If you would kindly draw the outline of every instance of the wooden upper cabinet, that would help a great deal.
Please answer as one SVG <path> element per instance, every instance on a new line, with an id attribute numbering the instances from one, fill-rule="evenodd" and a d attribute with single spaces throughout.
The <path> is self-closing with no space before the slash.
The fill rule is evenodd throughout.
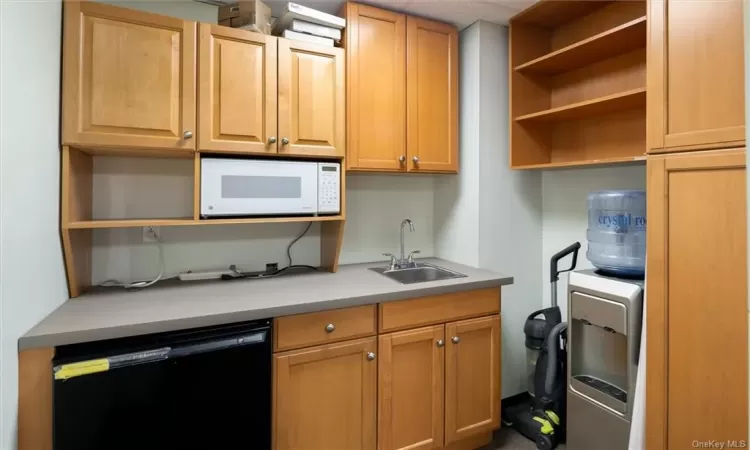
<path id="1" fill-rule="evenodd" d="M 425 450 L 443 447 L 444 423 L 444 325 L 428 327 L 383 335 L 379 336 L 379 350 L 380 354 L 378 392 L 378 450 Z"/>
<path id="2" fill-rule="evenodd" d="M 409 171 L 440 172 L 458 172 L 458 31 L 450 25 L 409 16 L 407 20 L 407 166 Z"/>
<path id="3" fill-rule="evenodd" d="M 348 139 L 347 146 L 347 165 L 349 169 L 392 171 L 406 170 L 406 15 L 354 3 L 347 3 L 346 8 L 347 25 L 345 42 L 348 61 L 347 70 Z"/>
<path id="4" fill-rule="evenodd" d="M 445 414 L 445 446 L 483 432 L 489 432 L 500 425 L 500 386 L 501 382 L 500 365 L 500 322 L 499 315 L 450 323 L 446 325 Z"/>
<path id="5" fill-rule="evenodd" d="M 743 0 L 724 0 L 707 2 L 676 0 L 650 0 L 649 10 L 648 87 L 648 145 L 651 152 L 663 152 L 737 146 L 745 145 L 743 21 Z"/>
<path id="6" fill-rule="evenodd" d="M 195 150 L 195 109 L 196 23 L 87 1 L 66 1 L 64 27 L 63 106 L 62 110 L 63 144 L 86 146 L 116 146 L 146 148 Z"/>
<path id="7" fill-rule="evenodd" d="M 275 450 L 376 450 L 376 382 L 377 376 L 376 337 L 363 339 L 276 354 L 274 358 L 275 389 L 274 396 L 274 434 Z"/>
<path id="8" fill-rule="evenodd" d="M 276 138 L 277 126 L 276 88 L 277 78 L 277 38 L 247 31 L 221 26 L 200 24 L 199 97 L 199 150 L 232 151 L 247 153 L 276 153 L 277 144 L 272 137 Z"/>
<path id="9" fill-rule="evenodd" d="M 340 48 L 326 47 L 293 40 L 279 39 L 278 44 L 278 115 L 279 153 L 315 156 L 343 157 L 345 150 L 345 73 L 344 50 Z"/>
<path id="10" fill-rule="evenodd" d="M 649 157 L 647 164 L 648 186 L 648 309 L 644 315 L 648 332 L 647 348 L 646 449 L 673 450 L 689 448 L 697 441 L 708 441 L 719 435 L 722 441 L 746 440 L 748 433 L 748 356 L 746 186 L 745 151 L 739 149 Z"/>

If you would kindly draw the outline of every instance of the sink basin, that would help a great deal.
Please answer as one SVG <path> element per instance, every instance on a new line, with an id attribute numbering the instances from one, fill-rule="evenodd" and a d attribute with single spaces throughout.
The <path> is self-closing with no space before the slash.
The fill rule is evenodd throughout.
<path id="1" fill-rule="evenodd" d="M 369 269 L 376 272 L 386 277 L 403 284 L 409 284 L 465 277 L 466 275 L 446 269 L 441 267 L 426 263 L 415 263 L 415 267 L 390 270 L 389 267 L 381 267 L 371 268 Z"/>

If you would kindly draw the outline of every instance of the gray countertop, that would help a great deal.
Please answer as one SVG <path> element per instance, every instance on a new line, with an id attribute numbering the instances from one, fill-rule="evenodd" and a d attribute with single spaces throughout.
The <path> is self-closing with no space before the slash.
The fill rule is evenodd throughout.
<path id="1" fill-rule="evenodd" d="M 264 279 L 223 281 L 157 286 L 138 291 L 128 291 L 121 289 L 90 293 L 67 301 L 19 339 L 19 350 L 55 346 L 237 322 L 397 300 L 512 284 L 512 277 L 482 269 L 478 269 L 434 258 L 420 259 L 467 275 L 463 278 L 403 285 L 367 269 L 385 265 L 383 262 L 340 266 L 337 273 L 319 272 Z"/>

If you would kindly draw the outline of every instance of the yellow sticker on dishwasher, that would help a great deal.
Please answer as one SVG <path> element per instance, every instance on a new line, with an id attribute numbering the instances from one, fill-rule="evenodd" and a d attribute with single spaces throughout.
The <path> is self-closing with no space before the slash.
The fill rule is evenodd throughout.
<path id="1" fill-rule="evenodd" d="M 79 376 L 102 372 L 108 371 L 110 366 L 108 359 L 95 359 L 97 360 L 92 360 L 62 365 L 56 368 L 54 375 L 55 380 L 64 380 Z"/>

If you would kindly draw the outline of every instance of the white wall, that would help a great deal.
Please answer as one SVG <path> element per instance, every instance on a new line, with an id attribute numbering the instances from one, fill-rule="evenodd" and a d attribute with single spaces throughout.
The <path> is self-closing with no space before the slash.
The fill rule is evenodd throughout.
<path id="1" fill-rule="evenodd" d="M 542 234 L 540 173 L 510 170 L 508 163 L 507 54 L 507 27 L 480 21 L 461 32 L 460 41 L 461 70 L 460 77 L 461 116 L 460 121 L 460 175 L 439 181 L 435 192 L 436 238 L 436 254 L 443 258 L 502 272 L 514 276 L 514 285 L 502 288 L 502 393 L 504 397 L 526 391 L 523 323 L 529 313 L 541 307 L 541 289 L 540 270 Z"/>
<path id="2" fill-rule="evenodd" d="M 437 254 L 446 259 L 471 266 L 479 266 L 479 244 L 478 240 L 479 228 L 479 174 L 480 122 L 479 118 L 480 98 L 480 27 L 476 24 L 461 31 L 459 42 L 459 77 L 460 85 L 459 100 L 459 175 L 440 178 L 435 183 L 435 210 L 436 220 L 435 229 Z"/>
<path id="3" fill-rule="evenodd" d="M 585 257 L 587 248 L 586 235 L 588 224 L 587 196 L 590 192 L 607 189 L 646 189 L 646 176 L 645 165 L 625 167 L 594 168 L 552 171 L 545 171 L 542 175 L 543 207 L 543 255 L 542 277 L 544 289 L 544 307 L 550 306 L 549 261 L 551 256 L 578 240 L 582 245 L 578 258 L 577 269 L 594 268 Z M 566 297 L 568 274 L 562 274 L 558 284 L 558 300 L 563 316 L 564 321 L 567 317 L 567 308 Z M 570 257 L 560 261 L 560 267 L 569 267 Z"/>
<path id="4" fill-rule="evenodd" d="M 0 450 L 16 449 L 17 418 L 17 339 L 67 298 L 59 235 L 59 109 L 61 6 L 60 0 L 39 2 L 27 1 L 0 1 L 0 396 Z"/>
<path id="5" fill-rule="evenodd" d="M 344 264 L 384 260 L 383 252 L 397 253 L 399 249 L 399 224 L 405 218 L 412 218 L 416 231 L 406 234 L 406 251 L 420 249 L 423 256 L 433 256 L 433 192 L 436 176 L 356 174 L 347 177 L 347 220 L 340 262 Z M 193 169 L 191 161 L 109 157 L 94 157 L 93 216 L 98 219 L 110 218 L 187 217 L 192 215 Z M 286 248 L 290 241 L 305 229 L 306 223 L 231 226 L 189 227 L 162 227 L 160 231 L 165 253 L 165 274 L 170 275 L 189 270 L 226 269 L 232 263 L 244 270 L 263 270 L 266 263 L 278 262 L 280 267 L 287 265 Z M 124 281 L 153 278 L 159 271 L 158 249 L 152 244 L 143 243 L 141 228 L 95 230 L 92 272 L 93 283 L 100 283 L 109 279 Z M 295 264 L 320 265 L 319 225 L 314 224 L 305 236 L 293 246 L 292 255 Z"/>

